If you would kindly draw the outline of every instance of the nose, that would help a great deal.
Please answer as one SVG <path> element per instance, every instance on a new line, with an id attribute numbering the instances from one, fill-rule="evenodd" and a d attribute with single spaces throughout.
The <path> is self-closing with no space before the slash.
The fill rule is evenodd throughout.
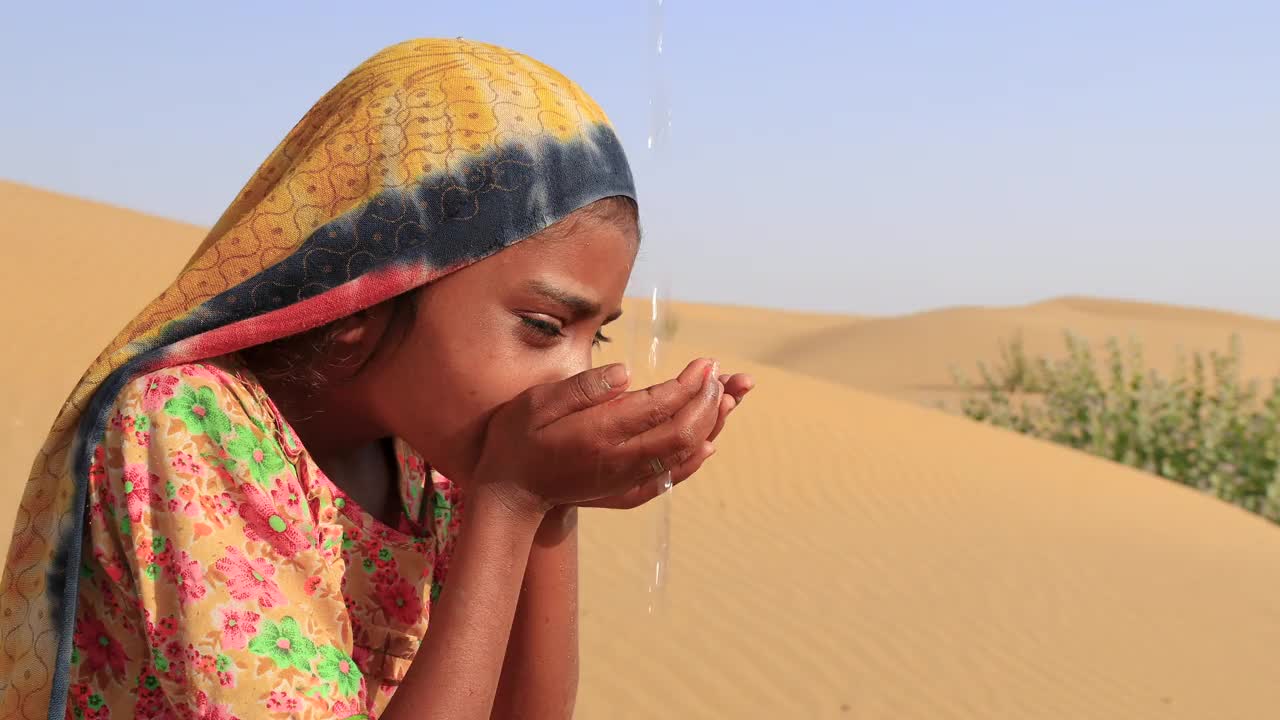
<path id="1" fill-rule="evenodd" d="M 567 379 L 588 370 L 593 366 L 591 349 L 589 347 L 585 353 L 575 350 L 565 352 L 563 358 L 557 363 L 553 372 L 558 376 L 551 380 L 552 382 Z"/>

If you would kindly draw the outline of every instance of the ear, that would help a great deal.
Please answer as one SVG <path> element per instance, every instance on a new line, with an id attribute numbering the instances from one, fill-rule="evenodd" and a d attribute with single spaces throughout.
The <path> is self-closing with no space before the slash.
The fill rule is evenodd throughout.
<path id="1" fill-rule="evenodd" d="M 340 376 L 354 375 L 372 358 L 389 328 L 392 302 L 388 301 L 367 309 L 362 310 L 335 322 L 335 330 L 331 337 L 331 355 L 327 363 Z"/>
<path id="2" fill-rule="evenodd" d="M 344 346 L 352 346 L 361 344 L 374 331 L 375 307 L 359 311 L 335 322 L 335 332 L 331 337 L 335 343 Z"/>

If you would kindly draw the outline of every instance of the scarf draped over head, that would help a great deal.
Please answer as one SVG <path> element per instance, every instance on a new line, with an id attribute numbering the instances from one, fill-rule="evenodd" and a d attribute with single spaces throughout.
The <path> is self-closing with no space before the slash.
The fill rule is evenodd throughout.
<path id="1" fill-rule="evenodd" d="M 117 394 L 128 381 L 154 369 L 221 355 L 323 325 L 408 291 L 503 249 L 602 197 L 635 197 L 632 177 L 620 144 L 604 113 L 577 85 L 544 64 L 503 48 L 461 40 L 414 40 L 389 47 L 362 63 L 323 97 L 286 136 L 233 201 L 173 283 L 124 328 L 86 372 L 63 407 L 31 471 L 17 514 L 0 593 L 0 718 L 63 718 L 68 689 L 89 467 Z"/>

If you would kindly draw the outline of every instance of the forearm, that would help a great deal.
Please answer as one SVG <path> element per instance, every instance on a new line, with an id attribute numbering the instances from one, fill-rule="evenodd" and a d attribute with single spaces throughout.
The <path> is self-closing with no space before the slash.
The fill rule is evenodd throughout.
<path id="1" fill-rule="evenodd" d="M 567 720 L 572 717 L 578 682 L 578 562 L 577 510 L 574 506 L 554 509 L 543 521 L 531 550 L 492 716 L 493 720 Z"/>
<path id="2" fill-rule="evenodd" d="M 430 627 L 408 672 L 382 717 L 386 720 L 430 720 L 436 718 L 455 720 L 483 720 L 490 716 L 523 579 L 541 517 L 515 512 L 489 491 L 481 490 L 468 497 L 467 516 L 451 561 L 446 586 L 432 609 Z"/>

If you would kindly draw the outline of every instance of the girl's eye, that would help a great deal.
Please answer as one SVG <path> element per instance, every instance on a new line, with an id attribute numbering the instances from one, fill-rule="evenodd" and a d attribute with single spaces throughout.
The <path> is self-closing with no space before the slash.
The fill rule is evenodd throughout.
<path id="1" fill-rule="evenodd" d="M 540 333 L 549 337 L 558 337 L 562 334 L 560 326 L 556 323 L 539 318 L 526 316 L 521 315 L 520 319 L 526 326 Z"/>
<path id="2" fill-rule="evenodd" d="M 540 335 L 550 338 L 557 338 L 563 336 L 562 326 L 555 322 L 537 317 L 523 316 L 519 317 L 523 324 Z M 597 347 L 605 343 L 611 342 L 611 338 L 604 335 L 601 331 L 597 331 L 593 338 L 593 345 Z"/>

